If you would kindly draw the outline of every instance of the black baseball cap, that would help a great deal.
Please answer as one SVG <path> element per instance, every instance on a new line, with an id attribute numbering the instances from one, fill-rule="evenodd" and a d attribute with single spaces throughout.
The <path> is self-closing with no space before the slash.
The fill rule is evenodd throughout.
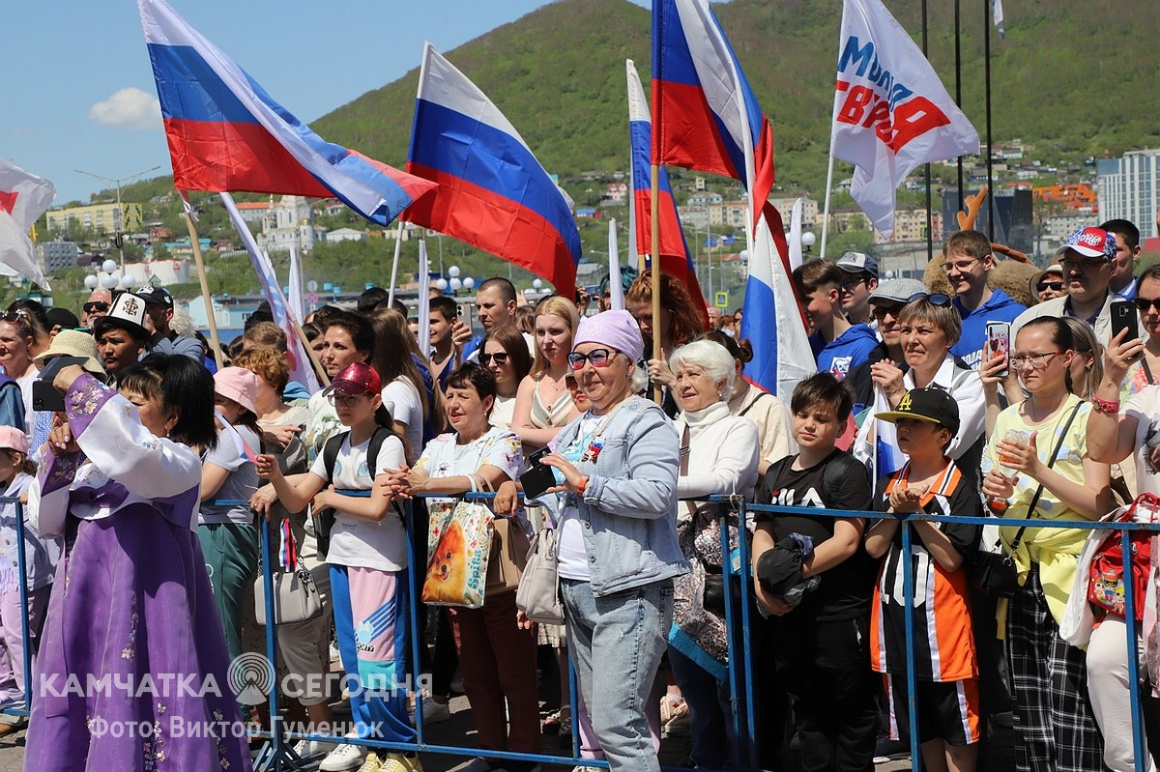
<path id="1" fill-rule="evenodd" d="M 174 308 L 174 301 L 172 296 L 167 290 L 162 287 L 149 285 L 137 290 L 135 294 L 149 305 L 161 305 L 170 309 Z"/>
<path id="2" fill-rule="evenodd" d="M 876 413 L 875 417 L 893 424 L 900 418 L 910 418 L 938 424 L 950 430 L 953 435 L 957 434 L 960 426 L 960 420 L 958 404 L 948 392 L 936 386 L 912 389 L 905 394 L 894 411 Z"/>

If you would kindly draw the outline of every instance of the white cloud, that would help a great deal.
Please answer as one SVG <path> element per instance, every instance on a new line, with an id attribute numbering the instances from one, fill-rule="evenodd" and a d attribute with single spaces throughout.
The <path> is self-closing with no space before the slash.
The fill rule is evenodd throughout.
<path id="1" fill-rule="evenodd" d="M 90 109 L 89 120 L 96 124 L 121 128 L 140 129 L 151 129 L 160 128 L 161 118 L 159 100 L 153 95 L 135 87 L 127 87 L 119 90 L 106 100 L 95 103 Z"/>

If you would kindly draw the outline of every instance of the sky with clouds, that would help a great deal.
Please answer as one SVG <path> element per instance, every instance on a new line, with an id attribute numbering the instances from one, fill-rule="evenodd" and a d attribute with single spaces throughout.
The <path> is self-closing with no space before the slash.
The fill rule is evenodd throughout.
<path id="1" fill-rule="evenodd" d="M 0 156 L 53 181 L 58 191 L 56 203 L 88 199 L 91 193 L 113 185 L 75 170 L 110 178 L 125 178 L 156 166 L 163 167 L 144 176 L 166 173 L 170 167 L 153 78 L 136 4 L 133 0 L 40 0 L 5 3 L 0 30 L 0 48 L 6 61 L 0 81 Z M 172 0 L 171 4 L 189 23 L 239 64 L 285 107 L 308 123 L 370 90 L 391 82 L 418 65 L 425 38 L 444 52 L 546 4 L 543 0 L 209 0 Z"/>

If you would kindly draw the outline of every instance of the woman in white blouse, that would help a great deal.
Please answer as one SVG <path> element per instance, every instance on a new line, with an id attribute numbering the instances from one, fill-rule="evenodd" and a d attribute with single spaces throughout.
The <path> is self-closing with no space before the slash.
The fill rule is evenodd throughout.
<path id="1" fill-rule="evenodd" d="M 727 632 L 724 619 L 723 572 L 731 557 L 721 555 L 720 504 L 689 500 L 718 494 L 751 497 L 757 478 L 761 444 L 755 424 L 747 418 L 731 415 L 728 400 L 734 386 L 734 359 L 724 347 L 705 339 L 675 349 L 669 361 L 674 374 L 673 393 L 681 410 L 675 424 L 682 443 L 678 496 L 684 500 L 678 507 L 678 535 L 681 548 L 694 570 L 675 580 L 674 621 L 669 637 L 669 656 L 676 681 L 692 711 L 692 759 L 698 768 L 712 769 L 733 767 L 727 683 Z M 728 521 L 731 545 L 738 539 L 736 516 Z"/>

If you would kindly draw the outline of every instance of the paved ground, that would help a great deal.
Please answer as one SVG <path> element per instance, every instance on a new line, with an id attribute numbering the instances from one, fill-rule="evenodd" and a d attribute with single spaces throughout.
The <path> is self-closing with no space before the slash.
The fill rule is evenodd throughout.
<path id="1" fill-rule="evenodd" d="M 426 739 L 429 744 L 462 747 L 475 747 L 475 734 L 466 697 L 457 697 L 452 700 L 453 715 L 450 721 L 433 725 L 427 729 Z M 1009 731 L 982 754 L 978 768 L 983 772 L 1001 772 L 1014 769 Z M 25 731 L 22 730 L 0 738 L 0 772 L 22 772 Z M 424 753 L 422 759 L 425 772 L 448 772 L 469 759 L 470 755 L 459 756 L 448 754 Z M 687 738 L 666 738 L 662 744 L 662 764 L 677 765 L 687 752 Z M 899 772 L 912 769 L 909 760 L 904 759 L 877 765 L 876 772 Z M 558 748 L 559 737 L 545 736 L 543 746 L 544 753 L 569 755 L 571 750 Z M 796 754 L 787 753 L 780 772 L 797 772 Z M 566 772 L 571 769 L 571 765 L 545 766 L 544 772 Z"/>

